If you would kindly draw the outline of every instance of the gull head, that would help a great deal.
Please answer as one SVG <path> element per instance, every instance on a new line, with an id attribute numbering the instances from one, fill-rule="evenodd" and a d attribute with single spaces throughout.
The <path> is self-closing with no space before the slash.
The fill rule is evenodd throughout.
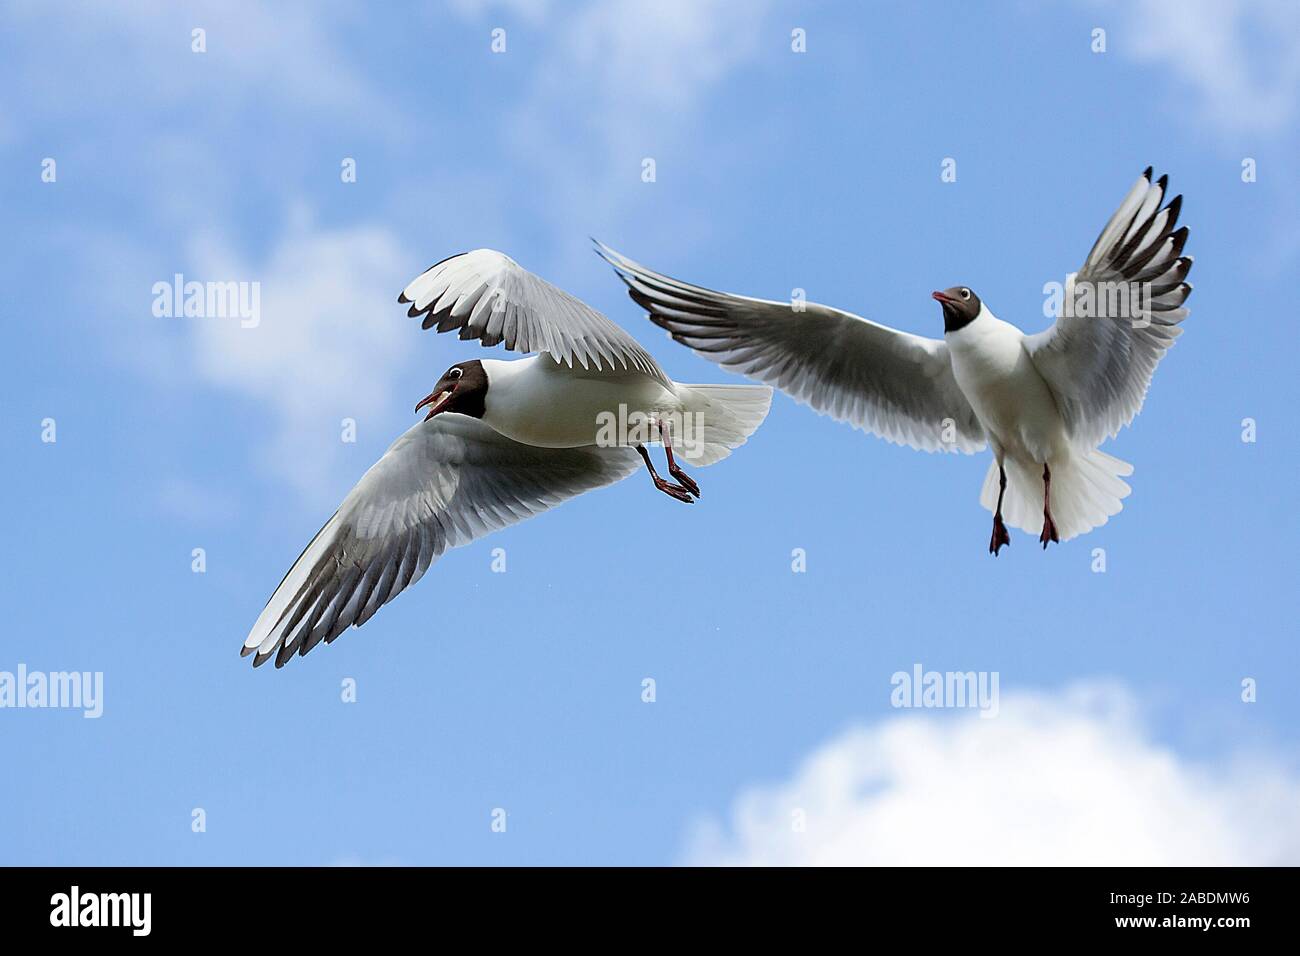
<path id="1" fill-rule="evenodd" d="M 484 412 L 488 380 L 480 360 L 473 360 L 452 365 L 437 382 L 432 391 L 415 406 L 416 413 L 428 405 L 429 410 L 424 421 L 444 412 L 454 412 L 481 418 Z"/>
<path id="2" fill-rule="evenodd" d="M 982 305 L 980 299 L 969 287 L 955 286 L 945 290 L 932 292 L 932 297 L 941 304 L 944 319 L 945 333 L 957 331 L 976 319 L 980 313 Z"/>

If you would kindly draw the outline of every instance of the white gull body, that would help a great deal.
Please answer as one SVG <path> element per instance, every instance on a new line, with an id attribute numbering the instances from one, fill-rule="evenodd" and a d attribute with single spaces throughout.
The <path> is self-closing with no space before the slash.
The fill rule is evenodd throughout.
<path id="1" fill-rule="evenodd" d="M 1132 467 L 1098 448 L 1132 421 L 1141 408 L 1157 365 L 1180 332 L 1191 287 L 1185 280 L 1193 260 L 1182 252 L 1189 230 L 1176 227 L 1182 197 L 1163 205 L 1167 177 L 1154 181 L 1149 167 L 1128 193 L 1095 242 L 1082 267 L 1065 284 L 1065 301 L 1109 285 L 1140 286 L 1145 294 L 1134 311 L 1113 315 L 1103 308 L 1082 315 L 1068 309 L 1044 332 L 1029 335 L 996 317 L 968 288 L 954 289 L 966 302 L 935 293 L 945 304 L 945 337 L 939 340 L 896 330 L 833 307 L 810 302 L 793 304 L 713 291 L 658 273 L 601 244 L 597 247 L 653 321 L 705 359 L 783 390 L 815 410 L 896 443 L 922 450 L 972 454 L 991 447 L 994 457 L 981 490 L 980 504 L 994 512 L 1000 500 L 1000 472 L 1005 468 L 1007 482 L 1002 516 L 1009 525 L 1048 536 L 1044 504 L 1045 469 L 1050 469 L 1052 518 L 1061 541 L 1088 532 L 1122 509 Z M 948 311 L 972 308 L 949 330 Z"/>
<path id="2" fill-rule="evenodd" d="M 773 390 L 751 385 L 687 385 L 672 381 L 630 335 L 596 311 L 493 250 L 478 250 L 439 262 L 411 282 L 399 297 L 426 328 L 458 329 L 461 337 L 538 355 L 508 361 L 488 359 L 458 363 L 441 378 L 428 400 L 431 416 L 407 430 L 364 475 L 286 573 L 249 632 L 241 651 L 257 666 L 273 658 L 277 667 L 362 624 L 421 576 L 444 552 L 546 511 L 578 495 L 619 481 L 642 469 L 643 457 L 633 445 L 658 441 L 657 433 L 639 437 L 600 427 L 612 414 L 616 427 L 639 413 L 655 426 L 683 421 L 689 426 L 676 447 L 686 461 L 701 467 L 723 459 L 745 442 L 767 415 Z"/>

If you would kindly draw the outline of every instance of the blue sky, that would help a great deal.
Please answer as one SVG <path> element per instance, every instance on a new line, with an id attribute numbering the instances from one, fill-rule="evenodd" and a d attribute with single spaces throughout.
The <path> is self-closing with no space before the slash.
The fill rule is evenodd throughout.
<path id="1" fill-rule="evenodd" d="M 1296 613 L 1293 309 L 1299 203 L 1300 18 L 1291 4 L 917 4 L 366 4 L 8 4 L 0 12 L 0 206 L 6 213 L 3 376 L 10 548 L 0 669 L 103 671 L 104 716 L 92 721 L 70 710 L 0 710 L 0 863 L 179 864 L 779 862 L 1030 859 L 1040 846 L 1117 861 L 1300 862 Z M 422 332 L 393 300 L 423 266 L 466 248 L 496 247 L 629 327 L 679 381 L 733 380 L 661 336 L 589 250 L 590 235 L 669 273 L 727 290 L 784 300 L 794 290 L 912 332 L 942 334 L 931 289 L 969 283 L 1004 320 L 1042 329 L 1043 285 L 1070 273 L 1145 165 L 1170 174 L 1196 258 L 1190 316 L 1136 423 L 1106 448 L 1136 465 L 1124 511 L 1102 529 L 1044 553 L 1024 534 L 994 561 L 978 493 L 988 459 L 927 456 L 864 436 L 780 397 L 752 442 L 701 477 L 705 498 L 688 510 L 633 479 L 449 555 L 367 625 L 285 668 L 252 671 L 236 652 L 272 587 L 350 486 L 413 419 L 409 409 L 450 362 L 479 356 L 476 346 Z M 924 668 L 999 673 L 1001 717 L 891 709 L 891 675 Z M 179 272 L 199 280 L 260 282 L 261 322 L 153 316 L 151 287 Z M 808 810 L 808 831 L 790 837 L 790 810 Z M 506 548 L 507 573 L 491 573 L 492 548 Z M 357 421 L 356 443 L 340 442 L 341 419 Z M 807 573 L 791 573 L 794 548 L 806 550 Z M 806 30 L 807 53 L 791 52 L 793 29 Z M 1258 700 L 1242 702 L 1242 679 L 1256 679 Z M 879 834 L 903 836 L 890 856 Z"/>

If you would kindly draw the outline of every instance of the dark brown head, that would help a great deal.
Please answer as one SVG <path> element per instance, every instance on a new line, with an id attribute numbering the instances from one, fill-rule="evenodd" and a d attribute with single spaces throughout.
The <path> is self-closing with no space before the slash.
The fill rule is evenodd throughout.
<path id="1" fill-rule="evenodd" d="M 488 388 L 488 378 L 480 360 L 473 360 L 452 365 L 436 384 L 430 394 L 420 401 L 415 408 L 416 413 L 425 406 L 430 407 L 424 421 L 444 412 L 453 412 L 479 418 L 484 414 L 486 393 Z"/>
<path id="2" fill-rule="evenodd" d="M 969 287 L 952 287 L 941 292 L 935 291 L 931 296 L 941 304 L 944 319 L 945 333 L 957 331 L 970 323 L 979 315 L 981 308 L 981 300 Z"/>

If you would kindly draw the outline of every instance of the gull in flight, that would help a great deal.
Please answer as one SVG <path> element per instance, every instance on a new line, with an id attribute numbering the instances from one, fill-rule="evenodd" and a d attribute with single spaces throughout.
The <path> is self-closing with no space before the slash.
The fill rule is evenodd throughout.
<path id="1" fill-rule="evenodd" d="M 426 329 L 459 330 L 459 337 L 534 355 L 509 361 L 486 359 L 454 363 L 415 408 L 429 410 L 366 472 L 283 578 L 245 639 L 241 656 L 254 655 L 254 667 L 273 657 L 277 667 L 362 623 L 420 577 L 443 552 L 545 511 L 572 497 L 626 478 L 645 464 L 656 490 L 689 504 L 701 493 L 677 458 L 702 468 L 726 457 L 756 429 L 768 413 L 773 390 L 765 386 L 684 384 L 672 381 L 628 333 L 584 303 L 525 270 L 501 253 L 484 249 L 442 260 L 413 280 L 398 297 Z M 662 444 L 671 481 L 657 474 L 646 445 Z"/>
<path id="2" fill-rule="evenodd" d="M 982 487 L 981 504 L 994 514 L 990 554 L 1011 543 L 1007 524 L 1038 535 L 1043 546 L 1088 532 L 1121 510 L 1132 466 L 1098 449 L 1133 420 L 1142 405 L 1156 366 L 1181 330 L 1192 258 L 1181 254 L 1189 231 L 1177 225 L 1182 196 L 1164 204 L 1168 177 L 1153 182 L 1150 167 L 1139 178 L 1102 231 L 1079 271 L 1066 281 L 1060 316 L 1048 330 L 1031 336 L 997 317 L 969 286 L 956 286 L 932 294 L 942 307 L 943 340 L 901 332 L 826 305 L 768 301 L 713 291 L 656 273 L 597 242 L 597 249 L 628 287 L 630 295 L 672 338 L 722 366 L 780 389 L 815 410 L 895 443 L 926 451 L 974 453 L 991 446 L 993 459 Z"/>

